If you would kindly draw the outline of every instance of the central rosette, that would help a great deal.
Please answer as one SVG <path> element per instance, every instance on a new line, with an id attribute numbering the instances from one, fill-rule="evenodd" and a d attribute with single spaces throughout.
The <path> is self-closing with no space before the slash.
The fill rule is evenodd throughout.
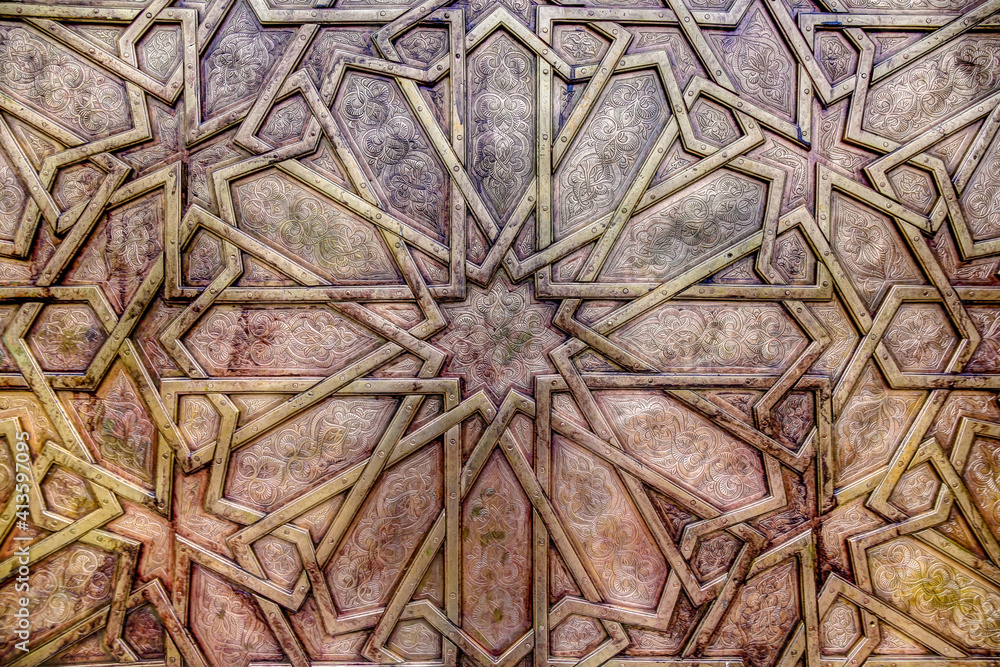
<path id="1" fill-rule="evenodd" d="M 539 373 L 553 370 L 547 354 L 565 340 L 563 336 L 552 328 L 551 321 L 555 307 L 533 301 L 531 285 L 512 286 L 502 278 L 496 278 L 488 288 L 470 287 L 467 299 L 462 303 L 443 307 L 450 321 L 447 329 L 434 342 L 449 355 L 444 375 L 464 377 L 466 395 L 485 389 L 494 399 L 501 399 L 511 388 L 518 388 L 530 394 L 532 377 Z"/>

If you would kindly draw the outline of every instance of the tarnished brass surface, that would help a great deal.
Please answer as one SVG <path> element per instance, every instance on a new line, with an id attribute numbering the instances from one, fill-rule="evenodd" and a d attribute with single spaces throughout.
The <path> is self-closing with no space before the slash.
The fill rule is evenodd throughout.
<path id="1" fill-rule="evenodd" d="M 1000 0 L 616 0 L 542 5 L 530 0 L 428 0 L 411 6 L 373 0 L 55 0 L 0 3 L 0 666 L 145 664 L 169 667 L 422 663 L 446 666 L 727 667 L 991 667 L 1000 649 Z M 23 596 L 31 615 L 27 652 L 16 633 Z M 26 433 L 31 459 L 17 467 L 19 434 Z"/>

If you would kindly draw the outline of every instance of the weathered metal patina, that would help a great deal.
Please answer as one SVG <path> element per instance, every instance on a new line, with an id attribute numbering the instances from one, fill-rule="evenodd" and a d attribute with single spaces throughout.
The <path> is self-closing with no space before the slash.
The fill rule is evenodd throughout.
<path id="1" fill-rule="evenodd" d="M 415 662 L 455 667 L 700 667 L 987 667 L 1000 655 L 1000 25 L 1000 0 L 582 0 L 579 7 L 522 0 L 398 3 L 365 0 L 49 0 L 0 5 L 0 665 L 213 667 Z M 16 613 L 26 595 L 32 625 L 26 653 L 19 648 Z M 18 434 L 27 433 L 31 460 L 18 462 Z"/>

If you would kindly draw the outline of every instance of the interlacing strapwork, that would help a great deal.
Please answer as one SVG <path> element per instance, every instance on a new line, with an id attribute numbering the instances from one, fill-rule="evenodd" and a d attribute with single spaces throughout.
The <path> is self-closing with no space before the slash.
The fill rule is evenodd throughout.
<path id="1" fill-rule="evenodd" d="M 0 666 L 234 667 L 419 663 L 444 667 L 950 667 L 987 667 L 1000 658 L 1000 47 L 1000 0 L 423 0 L 34 0 L 0 5 Z"/>

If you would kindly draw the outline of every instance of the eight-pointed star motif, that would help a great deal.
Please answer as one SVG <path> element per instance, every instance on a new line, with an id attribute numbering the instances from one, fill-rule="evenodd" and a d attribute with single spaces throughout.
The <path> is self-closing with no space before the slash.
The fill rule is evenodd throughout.
<path id="1" fill-rule="evenodd" d="M 534 302 L 529 284 L 511 286 L 505 279 L 497 277 L 488 288 L 469 287 L 467 299 L 460 304 L 444 307 L 451 325 L 434 343 L 450 354 L 444 374 L 465 377 L 465 391 L 467 395 L 484 388 L 495 398 L 502 398 L 512 387 L 530 391 L 533 375 L 552 370 L 547 354 L 565 339 L 550 326 L 554 306 Z"/>

